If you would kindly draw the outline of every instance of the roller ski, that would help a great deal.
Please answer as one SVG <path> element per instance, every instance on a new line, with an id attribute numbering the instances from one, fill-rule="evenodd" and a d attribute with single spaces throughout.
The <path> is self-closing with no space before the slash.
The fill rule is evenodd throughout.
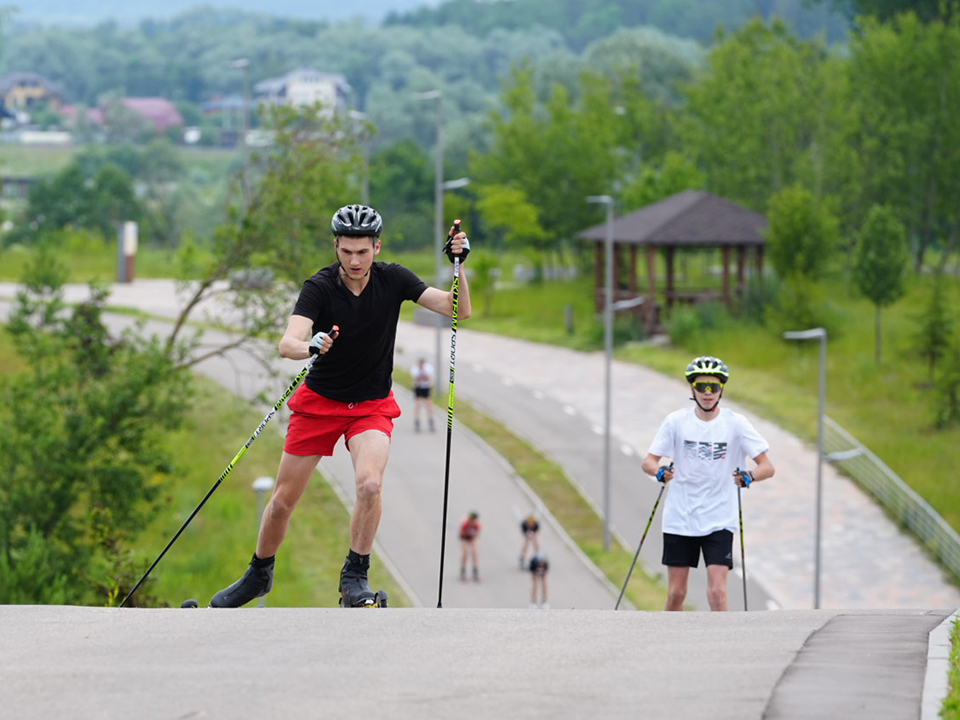
<path id="1" fill-rule="evenodd" d="M 233 584 L 215 594 L 210 602 L 210 607 L 217 608 L 238 608 L 253 600 L 264 596 L 270 592 L 272 588 L 274 572 L 274 558 L 262 560 L 254 556 L 243 576 Z M 187 600 L 181 607 L 195 607 L 195 605 L 186 605 L 191 601 Z"/>
<path id="2" fill-rule="evenodd" d="M 372 592 L 367 580 L 367 571 L 369 567 L 369 556 L 361 556 L 351 551 L 347 557 L 340 575 L 339 589 L 340 594 L 339 605 L 346 608 L 357 607 L 361 608 L 376 607 L 387 608 L 387 594 L 383 591 Z"/>

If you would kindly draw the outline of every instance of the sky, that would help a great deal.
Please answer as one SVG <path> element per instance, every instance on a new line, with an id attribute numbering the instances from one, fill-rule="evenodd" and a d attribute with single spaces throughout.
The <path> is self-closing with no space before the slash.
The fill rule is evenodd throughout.
<path id="1" fill-rule="evenodd" d="M 338 22 L 358 17 L 371 24 L 379 23 L 390 11 L 407 11 L 418 7 L 439 5 L 442 0 L 362 0 L 358 2 L 347 2 L 343 0 L 272 0 L 268 3 L 258 0 L 167 0 L 161 3 L 150 0 L 8 0 L 4 2 L 0 0 L 1 5 L 18 7 L 13 22 L 40 23 L 44 25 L 91 25 L 112 19 L 121 24 L 132 24 L 148 18 L 167 19 L 194 7 L 205 6 L 226 9 L 232 8 L 277 16 Z"/>

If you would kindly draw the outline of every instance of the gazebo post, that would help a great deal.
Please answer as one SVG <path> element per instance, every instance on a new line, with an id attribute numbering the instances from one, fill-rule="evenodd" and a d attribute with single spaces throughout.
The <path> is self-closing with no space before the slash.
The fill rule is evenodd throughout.
<path id="1" fill-rule="evenodd" d="M 730 271 L 729 267 L 730 261 L 730 246 L 722 246 L 722 263 L 723 267 L 722 278 L 723 282 L 722 293 L 724 303 L 728 308 L 730 305 Z"/>
<path id="2" fill-rule="evenodd" d="M 737 289 L 738 295 L 742 295 L 745 288 L 745 281 L 746 247 L 743 245 L 736 245 L 737 255 Z"/>
<path id="3" fill-rule="evenodd" d="M 646 254 L 647 261 L 648 285 L 646 299 L 644 304 L 646 321 L 648 331 L 652 331 L 656 324 L 656 253 L 657 247 L 652 244 L 648 244 Z"/>
<path id="4" fill-rule="evenodd" d="M 668 314 L 671 312 L 674 302 L 674 294 L 675 248 L 671 245 L 665 246 L 666 266 L 666 287 L 665 291 L 666 303 Z"/>

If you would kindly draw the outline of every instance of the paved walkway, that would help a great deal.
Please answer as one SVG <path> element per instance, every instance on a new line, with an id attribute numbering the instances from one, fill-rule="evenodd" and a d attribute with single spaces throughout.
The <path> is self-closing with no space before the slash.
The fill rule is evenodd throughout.
<path id="1" fill-rule="evenodd" d="M 3 716 L 20 720 L 201 720 L 386 717 L 395 720 L 434 718 L 581 720 L 585 718 L 619 719 L 722 720 L 935 720 L 936 713 L 921 713 L 927 634 L 944 623 L 945 611 L 792 611 L 745 613 L 614 612 L 609 610 L 416 609 L 351 611 L 338 609 L 145 610 L 40 606 L 0 606 L 0 693 Z"/>

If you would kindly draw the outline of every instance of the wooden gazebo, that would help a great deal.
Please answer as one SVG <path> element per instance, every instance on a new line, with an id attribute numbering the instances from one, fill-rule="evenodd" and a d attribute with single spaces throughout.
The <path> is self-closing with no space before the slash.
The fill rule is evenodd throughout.
<path id="1" fill-rule="evenodd" d="M 657 251 L 662 248 L 665 256 L 666 282 L 662 295 L 668 311 L 677 303 L 696 303 L 718 298 L 729 306 L 734 297 L 731 286 L 731 258 L 736 257 L 736 293 L 743 291 L 748 251 L 752 249 L 757 273 L 762 273 L 765 239 L 761 233 L 768 225 L 765 217 L 718 196 L 703 191 L 687 190 L 613 220 L 612 227 L 614 258 L 614 302 L 633 300 L 634 311 L 650 332 L 660 326 L 656 265 Z M 722 290 L 694 289 L 677 290 L 675 284 L 675 260 L 678 249 L 720 247 L 722 254 Z M 603 308 L 605 291 L 604 260 L 607 225 L 603 223 L 578 233 L 578 237 L 594 243 L 596 306 L 599 312 Z M 642 296 L 637 287 L 637 257 L 640 246 L 646 250 L 647 291 Z"/>

